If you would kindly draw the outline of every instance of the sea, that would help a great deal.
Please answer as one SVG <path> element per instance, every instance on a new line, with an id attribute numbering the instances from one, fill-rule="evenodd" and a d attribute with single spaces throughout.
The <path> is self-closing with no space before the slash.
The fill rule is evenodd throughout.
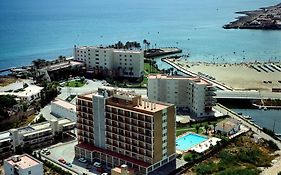
<path id="1" fill-rule="evenodd" d="M 191 54 L 187 61 L 228 62 L 257 61 L 281 61 L 281 31 L 273 30 L 227 30 L 222 28 L 223 25 L 235 20 L 239 15 L 234 13 L 238 11 L 252 10 L 278 4 L 281 0 L 98 0 L 0 0 L 0 70 L 3 69 L 31 64 L 32 60 L 40 58 L 48 60 L 53 59 L 61 55 L 72 56 L 74 45 L 80 46 L 87 45 L 100 45 L 104 46 L 118 42 L 135 41 L 142 43 L 144 39 L 149 40 L 151 48 L 168 47 L 178 47 L 183 49 L 183 54 Z M 255 111 L 247 110 L 242 112 L 246 115 L 251 115 L 256 122 L 264 127 L 272 128 L 276 119 L 276 132 L 281 132 L 281 122 L 280 111 Z M 163 63 L 158 63 L 162 67 L 168 67 Z"/>
<path id="2" fill-rule="evenodd" d="M 281 31 L 267 30 L 226 30 L 222 28 L 223 25 L 235 20 L 239 15 L 234 13 L 237 11 L 253 10 L 263 7 L 279 4 L 280 0 L 192 0 L 81 0 L 0 0 L 0 69 L 31 64 L 32 60 L 40 58 L 47 59 L 54 59 L 60 55 L 71 56 L 73 52 L 73 46 L 94 45 L 107 45 L 120 41 L 124 42 L 129 41 L 137 41 L 142 43 L 144 39 L 149 40 L 151 48 L 166 47 L 177 47 L 182 48 L 184 53 L 190 53 L 189 61 L 205 61 L 228 62 L 281 60 Z"/>

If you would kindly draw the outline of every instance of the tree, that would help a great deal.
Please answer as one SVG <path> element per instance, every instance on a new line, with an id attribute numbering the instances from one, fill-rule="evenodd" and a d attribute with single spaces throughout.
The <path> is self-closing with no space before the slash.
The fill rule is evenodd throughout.
<path id="1" fill-rule="evenodd" d="M 217 123 L 213 123 L 214 134 L 216 132 L 216 128 L 215 130 Z"/>
<path id="2" fill-rule="evenodd" d="M 195 126 L 196 131 L 197 135 L 199 132 L 200 126 L 198 125 Z"/>
<path id="3" fill-rule="evenodd" d="M 144 38 L 143 43 L 145 47 L 145 51 L 146 51 L 147 45 L 147 40 L 145 39 Z"/>
<path id="4" fill-rule="evenodd" d="M 205 132 L 206 136 L 207 134 L 207 130 L 208 132 L 209 126 L 207 125 L 204 126 Z"/>
<path id="5" fill-rule="evenodd" d="M 15 100 L 15 96 L 9 95 L 0 95 L 0 108 L 9 108 L 13 107 L 16 103 L 17 105 L 17 101 Z"/>

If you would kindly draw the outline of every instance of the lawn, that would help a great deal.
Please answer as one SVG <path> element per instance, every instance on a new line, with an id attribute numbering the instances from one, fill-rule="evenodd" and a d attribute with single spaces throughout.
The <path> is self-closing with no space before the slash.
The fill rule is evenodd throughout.
<path id="1" fill-rule="evenodd" d="M 161 72 L 158 68 L 153 65 L 149 66 L 151 65 L 148 63 L 144 63 L 144 68 L 145 76 L 147 76 L 149 74 L 154 74 L 161 73 Z"/>
<path id="2" fill-rule="evenodd" d="M 84 86 L 86 82 L 83 80 L 72 80 L 74 81 L 69 81 L 65 83 L 64 84 L 65 87 L 80 87 Z"/>

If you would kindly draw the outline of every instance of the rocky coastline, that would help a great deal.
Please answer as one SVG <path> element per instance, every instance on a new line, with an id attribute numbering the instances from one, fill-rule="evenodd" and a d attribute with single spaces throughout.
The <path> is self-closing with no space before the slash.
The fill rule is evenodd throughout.
<path id="1" fill-rule="evenodd" d="M 237 12 L 235 13 L 240 14 L 245 15 L 243 16 L 237 17 L 237 20 L 223 26 L 224 29 L 253 29 L 274 30 L 281 30 L 281 3 L 274 6 L 266 7 L 258 9 L 260 10 L 246 11 Z"/>

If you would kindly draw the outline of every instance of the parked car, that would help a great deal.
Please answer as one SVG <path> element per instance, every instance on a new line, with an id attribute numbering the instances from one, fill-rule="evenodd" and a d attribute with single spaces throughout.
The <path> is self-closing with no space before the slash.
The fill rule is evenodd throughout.
<path id="1" fill-rule="evenodd" d="M 58 161 L 64 164 L 66 164 L 66 161 L 62 158 L 61 157 Z"/>
<path id="2" fill-rule="evenodd" d="M 88 161 L 83 157 L 82 157 L 78 159 L 79 162 L 86 163 Z"/>
<path id="3" fill-rule="evenodd" d="M 107 173 L 103 173 L 100 175 L 110 175 Z"/>
<path id="4" fill-rule="evenodd" d="M 68 167 L 72 167 L 72 164 L 69 162 L 68 162 L 66 164 Z"/>
<path id="5" fill-rule="evenodd" d="M 49 150 L 45 152 L 46 155 L 50 155 L 51 153 Z"/>
<path id="6" fill-rule="evenodd" d="M 93 166 L 94 164 L 94 167 L 99 168 L 101 167 L 101 163 L 97 162 L 94 162 Z"/>
<path id="7" fill-rule="evenodd" d="M 41 150 L 41 153 L 45 154 L 50 151 L 46 148 L 45 148 Z"/>

